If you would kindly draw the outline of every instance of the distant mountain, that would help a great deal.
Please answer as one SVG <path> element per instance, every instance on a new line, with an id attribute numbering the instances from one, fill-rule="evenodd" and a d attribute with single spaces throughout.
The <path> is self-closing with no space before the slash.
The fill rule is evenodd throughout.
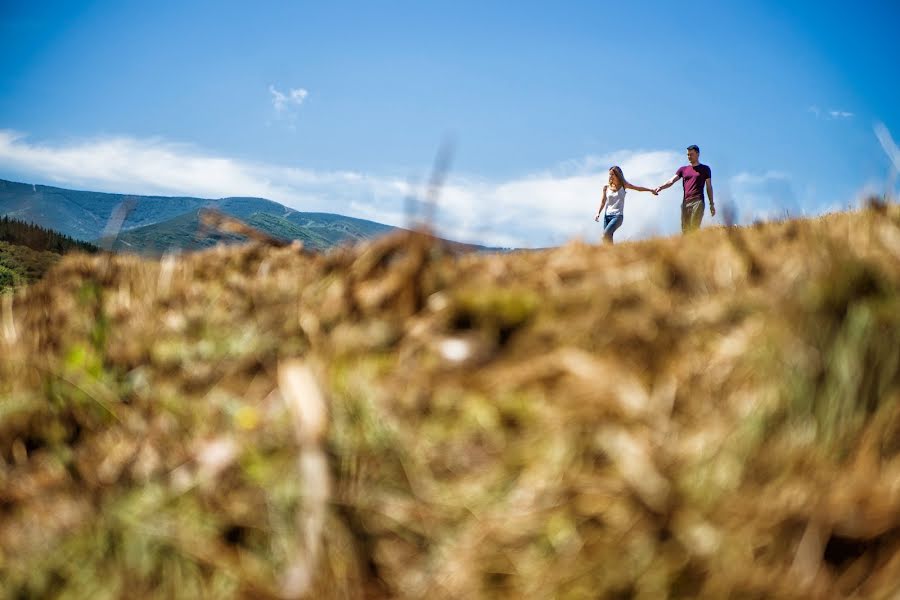
<path id="1" fill-rule="evenodd" d="M 365 240 L 388 232 L 394 228 L 369 222 L 352 219 L 329 214 L 317 219 L 316 213 L 297 213 L 284 217 L 265 212 L 255 212 L 241 218 L 243 222 L 273 237 L 287 241 L 296 240 L 302 241 L 306 249 L 324 251 L 340 243 Z M 213 246 L 220 242 L 233 243 L 244 241 L 241 235 L 206 230 L 199 217 L 200 210 L 194 210 L 166 221 L 134 229 L 120 233 L 112 248 L 116 251 L 133 251 L 148 254 L 160 254 L 175 248 L 188 251 L 197 250 Z"/>
<path id="2" fill-rule="evenodd" d="M 0 214 L 55 230 L 79 240 L 100 242 L 106 226 L 117 207 L 127 206 L 128 210 L 112 249 L 157 254 L 174 248 L 189 250 L 211 246 L 219 242 L 237 242 L 244 239 L 237 235 L 211 233 L 202 236 L 198 214 L 201 209 L 210 208 L 237 218 L 275 237 L 290 240 L 301 240 L 311 249 L 324 250 L 338 244 L 375 238 L 397 228 L 366 220 L 334 214 L 298 212 L 276 202 L 260 198 L 232 197 L 215 200 L 189 197 L 140 196 L 71 190 L 46 186 L 13 182 L 0 179 Z"/>
<path id="3" fill-rule="evenodd" d="M 302 228 L 311 229 L 317 234 L 334 243 L 341 243 L 345 241 L 358 241 L 386 234 L 398 228 L 366 220 L 327 213 L 305 212 L 292 212 L 285 215 L 285 219 Z"/>
<path id="4" fill-rule="evenodd" d="M 286 240 L 299 240 L 303 242 L 305 247 L 316 250 L 325 250 L 335 245 L 348 241 L 355 241 L 372 237 L 365 232 L 353 232 L 342 229 L 330 228 L 327 222 L 303 219 L 303 224 L 297 224 L 290 216 L 284 217 L 279 217 L 266 213 L 255 213 L 245 220 L 250 225 L 268 233 L 274 237 Z"/>
<path id="5" fill-rule="evenodd" d="M 291 213 L 283 217 L 263 212 L 255 212 L 241 219 L 246 224 L 272 237 L 286 241 L 297 240 L 303 242 L 304 248 L 316 251 L 324 251 L 341 244 L 363 241 L 388 233 L 396 228 L 363 220 L 324 213 Z M 166 221 L 120 233 L 112 246 L 113 251 L 135 252 L 150 255 L 159 255 L 174 249 L 192 251 L 211 247 L 219 243 L 239 243 L 245 241 L 241 235 L 208 230 L 201 222 L 201 208 Z M 459 251 L 482 251 L 495 249 L 444 240 Z"/>
<path id="6" fill-rule="evenodd" d="M 215 232 L 210 232 L 206 235 L 201 235 L 201 225 L 199 217 L 199 210 L 193 210 L 162 222 L 120 232 L 112 246 L 112 250 L 154 255 L 158 255 L 173 249 L 188 250 L 196 250 L 212 246 L 220 242 L 233 243 L 243 241 L 243 237 Z"/>
<path id="7" fill-rule="evenodd" d="M 196 198 L 141 196 L 80 191 L 0 180 L 0 214 L 37 224 L 81 240 L 90 241 L 100 238 L 113 210 L 124 201 L 130 199 L 134 201 L 134 207 L 123 224 L 125 230 L 143 226 L 170 219 L 189 211 L 198 209 L 210 201 Z"/>
<path id="8" fill-rule="evenodd" d="M 301 240 L 306 248 L 322 251 L 340 244 L 358 242 L 381 236 L 399 228 L 367 220 L 330 213 L 299 212 L 271 200 L 248 197 L 231 197 L 219 199 L 183 197 L 141 196 L 70 190 L 48 186 L 13 182 L 0 179 L 0 218 L 4 215 L 54 230 L 76 239 L 97 243 L 107 247 L 103 232 L 115 211 L 127 208 L 125 218 L 117 229 L 118 235 L 112 246 L 112 250 L 157 255 L 172 250 L 195 250 L 212 246 L 219 242 L 234 243 L 244 241 L 243 237 L 234 234 L 205 231 L 200 222 L 199 212 L 204 209 L 214 209 L 236 218 L 273 237 L 289 241 Z M 495 251 L 501 249 L 454 242 L 448 242 L 460 251 Z"/>

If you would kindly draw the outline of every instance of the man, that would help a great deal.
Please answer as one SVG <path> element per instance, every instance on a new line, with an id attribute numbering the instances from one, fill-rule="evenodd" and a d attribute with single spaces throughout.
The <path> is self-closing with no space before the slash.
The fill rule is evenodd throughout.
<path id="1" fill-rule="evenodd" d="M 704 186 L 709 200 L 711 216 L 715 217 L 716 211 L 714 201 L 710 167 L 699 162 L 700 148 L 696 145 L 692 145 L 687 148 L 687 157 L 690 164 L 679 168 L 674 176 L 664 184 L 655 189 L 655 193 L 670 187 L 679 179 L 683 179 L 683 200 L 681 208 L 681 225 L 683 234 L 699 229 L 705 209 L 704 194 Z"/>

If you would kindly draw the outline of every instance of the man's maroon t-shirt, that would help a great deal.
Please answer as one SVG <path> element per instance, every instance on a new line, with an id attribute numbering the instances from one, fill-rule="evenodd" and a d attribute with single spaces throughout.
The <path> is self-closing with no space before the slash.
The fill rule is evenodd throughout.
<path id="1" fill-rule="evenodd" d="M 683 166 L 678 169 L 676 174 L 682 178 L 684 191 L 683 201 L 698 198 L 704 199 L 704 194 L 705 182 L 711 178 L 711 170 L 709 166 L 702 164 L 697 164 L 696 167 L 689 165 Z"/>

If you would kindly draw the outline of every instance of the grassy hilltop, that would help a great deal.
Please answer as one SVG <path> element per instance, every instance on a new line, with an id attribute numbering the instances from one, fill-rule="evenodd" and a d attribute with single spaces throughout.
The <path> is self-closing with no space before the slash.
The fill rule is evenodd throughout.
<path id="1" fill-rule="evenodd" d="M 233 246 L 154 261 L 129 255 L 67 256 L 36 284 L 0 301 L 0 597 L 97 598 L 472 598 L 485 597 L 568 598 L 896 598 L 900 585 L 900 207 L 877 205 L 864 211 L 744 228 L 709 228 L 692 235 L 602 247 L 577 244 L 540 252 L 459 255 L 429 237 L 405 232 L 322 255 L 258 245 Z"/>

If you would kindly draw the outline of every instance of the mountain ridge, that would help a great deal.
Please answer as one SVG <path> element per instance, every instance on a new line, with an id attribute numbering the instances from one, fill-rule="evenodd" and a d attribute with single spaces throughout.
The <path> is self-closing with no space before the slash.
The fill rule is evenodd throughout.
<path id="1" fill-rule="evenodd" d="M 78 240 L 94 243 L 100 243 L 108 234 L 105 230 L 115 211 L 124 209 L 124 215 L 116 232 L 117 238 L 110 246 L 112 250 L 156 254 L 174 249 L 191 250 L 202 248 L 218 242 L 235 243 L 242 241 L 241 236 L 229 235 L 212 236 L 205 240 L 197 238 L 198 227 L 192 227 L 200 209 L 214 209 L 243 221 L 274 237 L 302 241 L 312 249 L 322 251 L 337 245 L 373 239 L 401 228 L 356 217 L 333 213 L 300 211 L 269 199 L 243 196 L 232 196 L 215 199 L 181 196 L 139 195 L 78 190 L 0 179 L 0 215 L 34 223 Z M 485 246 L 452 242 L 462 248 L 473 250 L 492 250 Z"/>

